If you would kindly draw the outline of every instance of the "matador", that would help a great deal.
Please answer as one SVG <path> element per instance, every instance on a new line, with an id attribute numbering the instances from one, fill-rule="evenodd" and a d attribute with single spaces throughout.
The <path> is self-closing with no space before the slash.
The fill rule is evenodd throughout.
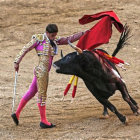
<path id="1" fill-rule="evenodd" d="M 19 53 L 15 59 L 14 64 L 15 70 L 18 71 L 19 69 L 19 65 L 22 59 L 25 55 L 25 54 L 33 49 L 35 49 L 37 54 L 39 58 L 39 62 L 37 66 L 35 67 L 34 72 L 34 77 L 32 82 L 28 90 L 21 99 L 17 109 L 16 112 L 11 115 L 12 118 L 16 125 L 20 124 L 19 123 L 19 120 L 20 114 L 22 110 L 29 100 L 34 97 L 37 92 L 38 94 L 38 102 L 37 102 L 40 114 L 41 121 L 40 122 L 40 127 L 43 128 L 51 128 L 55 126 L 55 125 L 49 122 L 48 121 L 46 117 L 46 104 L 47 92 L 49 76 L 49 72 L 51 68 L 52 62 L 54 55 L 56 55 L 58 51 L 58 49 L 57 45 L 64 45 L 68 44 L 68 39 L 71 43 L 72 42 L 79 40 L 80 38 L 86 31 L 84 32 L 80 32 L 70 36 L 66 37 L 56 38 L 56 36 L 58 32 L 58 28 L 56 24 L 48 24 L 46 28 L 46 32 L 42 34 L 37 34 L 33 35 L 31 41 L 23 47 L 23 48 Z"/>

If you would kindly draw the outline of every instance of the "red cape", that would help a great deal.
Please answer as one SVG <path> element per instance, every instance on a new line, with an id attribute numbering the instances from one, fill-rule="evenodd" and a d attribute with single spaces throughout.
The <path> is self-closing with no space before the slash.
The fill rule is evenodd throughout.
<path id="1" fill-rule="evenodd" d="M 108 43 L 110 38 L 111 38 L 112 32 L 112 24 L 114 24 L 118 31 L 121 32 L 122 32 L 124 28 L 122 24 L 116 14 L 112 11 L 105 11 L 107 12 L 102 12 L 92 15 L 84 15 L 80 20 L 79 18 L 79 23 L 82 24 L 86 24 L 96 20 L 102 19 L 96 24 L 88 31 L 82 36 L 78 42 L 77 46 L 83 50 L 91 50 L 99 46 L 99 45 Z"/>

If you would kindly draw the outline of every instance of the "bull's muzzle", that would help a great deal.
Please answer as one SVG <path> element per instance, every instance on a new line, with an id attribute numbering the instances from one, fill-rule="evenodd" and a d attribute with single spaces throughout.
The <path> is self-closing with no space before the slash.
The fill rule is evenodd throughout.
<path id="1" fill-rule="evenodd" d="M 53 63 L 53 67 L 57 70 L 61 69 L 60 68 L 60 67 Z"/>

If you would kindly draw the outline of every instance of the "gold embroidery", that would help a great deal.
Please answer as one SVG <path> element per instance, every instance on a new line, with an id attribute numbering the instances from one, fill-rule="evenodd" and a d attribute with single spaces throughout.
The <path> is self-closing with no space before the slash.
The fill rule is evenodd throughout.
<path id="1" fill-rule="evenodd" d="M 38 94 L 38 102 L 42 104 L 43 106 L 46 103 L 47 93 L 48 82 L 49 78 L 49 74 L 48 70 L 49 66 L 49 61 L 51 54 L 51 46 L 48 42 L 47 40 L 46 42 L 43 46 L 43 51 L 40 52 L 43 54 L 39 56 L 39 64 L 35 69 L 35 73 L 37 78 Z"/>
<path id="2" fill-rule="evenodd" d="M 37 79 L 38 93 L 38 102 L 44 104 L 45 104 L 47 95 L 47 89 L 48 85 L 49 75 L 48 71 L 46 69 L 45 70 L 43 65 L 42 67 L 40 63 L 40 66 L 36 67 L 36 73 Z"/>
<path id="3" fill-rule="evenodd" d="M 36 34 L 31 37 L 34 38 L 38 41 L 41 42 L 44 40 L 44 34 Z"/>
<path id="4" fill-rule="evenodd" d="M 46 45 L 47 44 L 43 45 L 45 44 L 42 45 L 46 48 L 42 51 L 37 51 L 39 50 L 36 51 L 38 55 L 48 55 L 48 44 Z M 51 49 L 51 56 L 54 56 L 55 55 L 54 48 L 50 45 L 49 45 Z"/>
<path id="5" fill-rule="evenodd" d="M 20 62 L 25 54 L 32 49 L 33 49 L 32 46 L 36 43 L 36 39 L 34 37 L 31 41 L 24 46 L 15 59 L 14 63 L 15 62 L 16 63 L 20 63 Z"/>

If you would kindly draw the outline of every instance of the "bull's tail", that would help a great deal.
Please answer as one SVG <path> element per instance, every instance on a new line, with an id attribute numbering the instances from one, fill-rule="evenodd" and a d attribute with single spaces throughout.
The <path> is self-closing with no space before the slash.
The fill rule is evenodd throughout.
<path id="1" fill-rule="evenodd" d="M 129 26 L 125 25 L 124 27 L 124 31 L 122 32 L 118 43 L 116 48 L 113 53 L 112 56 L 116 56 L 117 53 L 126 45 L 128 45 L 127 40 L 132 36 L 129 36 L 130 32 L 130 30 Z"/>

